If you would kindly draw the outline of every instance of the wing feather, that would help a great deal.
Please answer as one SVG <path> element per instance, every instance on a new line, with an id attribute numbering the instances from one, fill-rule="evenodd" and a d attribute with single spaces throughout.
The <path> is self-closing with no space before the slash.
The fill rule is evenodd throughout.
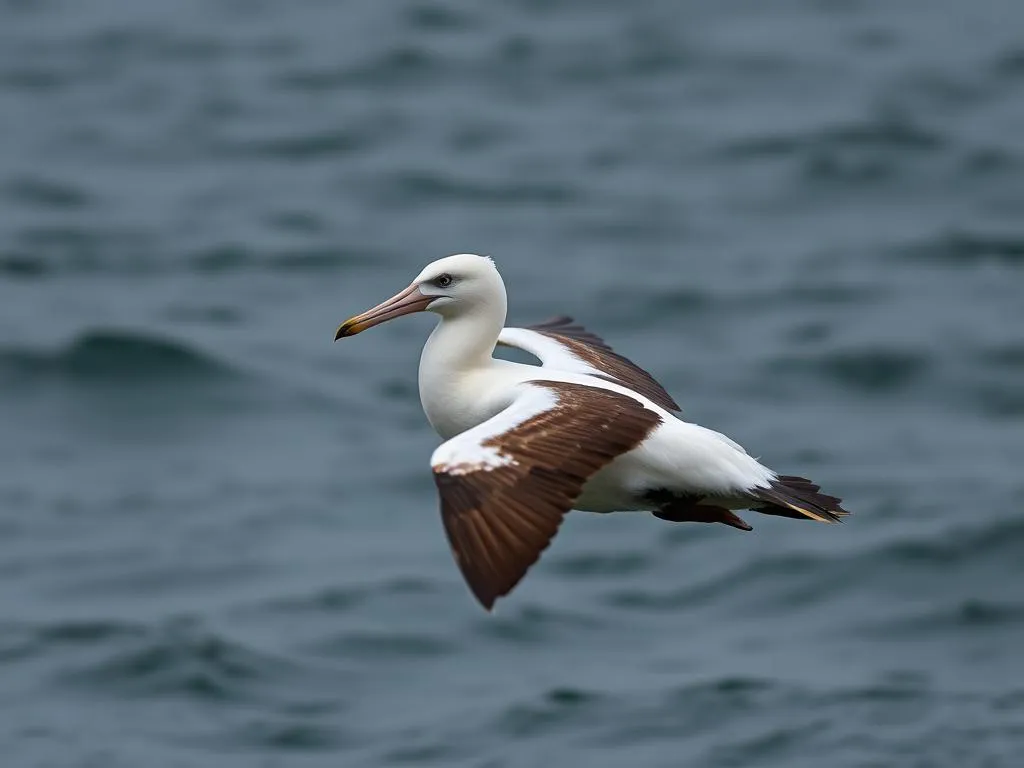
<path id="1" fill-rule="evenodd" d="M 664 388 L 647 372 L 627 358 L 615 352 L 602 338 L 590 332 L 567 316 L 561 316 L 524 328 L 504 328 L 499 337 L 498 344 L 521 349 L 539 358 L 544 367 L 596 375 L 630 388 L 670 411 L 680 411 L 679 406 Z"/>
<path id="2" fill-rule="evenodd" d="M 521 394 L 507 409 L 482 424 L 447 441 L 436 450 L 431 461 L 440 499 L 443 524 L 455 559 L 473 594 L 489 611 L 497 599 L 511 591 L 547 547 L 590 476 L 618 456 L 636 447 L 661 421 L 661 416 L 631 397 L 595 387 L 552 381 L 536 381 L 523 385 Z"/>

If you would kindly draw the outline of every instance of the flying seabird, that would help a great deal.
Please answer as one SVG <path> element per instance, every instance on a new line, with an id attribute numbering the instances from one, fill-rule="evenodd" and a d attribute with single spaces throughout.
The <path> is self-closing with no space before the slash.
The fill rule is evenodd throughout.
<path id="1" fill-rule="evenodd" d="M 514 588 L 554 537 L 565 514 L 572 509 L 596 512 L 647 511 L 666 521 L 721 523 L 746 531 L 753 529 L 732 510 L 749 509 L 766 514 L 836 523 L 848 511 L 808 479 L 774 473 L 727 436 L 676 417 L 680 407 L 653 377 L 566 316 L 525 328 L 504 328 L 507 306 L 505 285 L 490 257 L 459 253 L 430 263 L 407 288 L 381 304 L 342 323 L 334 340 L 354 335 L 392 318 L 419 311 L 432 311 L 442 318 L 423 347 L 418 374 L 421 403 L 429 422 L 444 440 L 430 458 L 445 530 L 456 561 L 471 591 L 487 610 Z M 540 366 L 494 358 L 496 344 L 520 349 L 540 359 Z"/>

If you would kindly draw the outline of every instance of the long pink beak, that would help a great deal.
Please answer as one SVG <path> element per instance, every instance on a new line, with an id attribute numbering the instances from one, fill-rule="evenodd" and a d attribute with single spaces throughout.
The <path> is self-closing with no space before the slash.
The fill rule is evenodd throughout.
<path id="1" fill-rule="evenodd" d="M 421 293 L 418 285 L 412 284 L 398 294 L 361 314 L 355 316 L 342 323 L 337 330 L 335 340 L 355 335 L 371 327 L 400 316 L 424 310 L 437 297 L 425 295 Z"/>

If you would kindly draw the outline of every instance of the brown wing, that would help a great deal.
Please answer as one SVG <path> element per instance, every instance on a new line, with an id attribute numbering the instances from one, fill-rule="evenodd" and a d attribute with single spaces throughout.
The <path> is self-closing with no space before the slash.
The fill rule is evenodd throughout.
<path id="1" fill-rule="evenodd" d="M 583 326 L 575 322 L 573 318 L 565 315 L 559 315 L 542 322 L 525 327 L 552 336 L 559 336 L 576 340 L 602 351 L 615 354 L 610 345 L 597 335 L 589 331 Z"/>
<path id="2" fill-rule="evenodd" d="M 488 611 L 496 599 L 509 593 L 552 540 L 566 512 L 571 509 L 588 478 L 619 455 L 637 446 L 662 421 L 659 415 L 628 396 L 584 385 L 539 380 L 524 388 L 524 392 L 506 411 L 443 444 L 432 457 L 434 477 L 440 495 L 443 524 L 455 559 L 472 592 Z"/>
<path id="3" fill-rule="evenodd" d="M 535 332 L 562 345 L 567 352 L 601 372 L 603 377 L 627 387 L 643 395 L 667 410 L 679 411 L 680 407 L 666 390 L 647 372 L 627 358 L 617 353 L 600 337 L 576 323 L 569 316 L 559 316 L 544 322 L 528 326 L 525 330 Z M 504 333 L 501 343 L 520 347 L 536 355 L 546 364 L 542 349 L 530 347 L 528 341 L 519 344 L 506 340 Z M 557 361 L 550 361 L 557 366 Z"/>

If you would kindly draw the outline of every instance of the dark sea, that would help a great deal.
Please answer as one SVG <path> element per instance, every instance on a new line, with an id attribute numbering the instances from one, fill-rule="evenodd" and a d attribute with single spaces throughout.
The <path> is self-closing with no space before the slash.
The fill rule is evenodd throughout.
<path id="1" fill-rule="evenodd" d="M 765 767 L 1013 768 L 1024 764 L 1024 9 L 1019 0 L 716 0 L 451 2 L 442 0 L 0 0 L 0 763 L 4 768 Z M 653 373 L 682 404 L 686 418 L 729 434 L 775 470 L 811 477 L 855 513 L 840 527 L 747 515 L 756 531 L 659 521 L 648 515 L 570 515 L 550 551 L 492 616 L 481 610 L 464 585 L 444 538 L 428 458 L 438 441 L 420 410 L 415 371 L 432 316 L 409 317 L 333 345 L 337 323 L 402 289 L 429 260 L 464 251 L 493 255 L 507 282 L 513 326 L 568 313 Z"/>

